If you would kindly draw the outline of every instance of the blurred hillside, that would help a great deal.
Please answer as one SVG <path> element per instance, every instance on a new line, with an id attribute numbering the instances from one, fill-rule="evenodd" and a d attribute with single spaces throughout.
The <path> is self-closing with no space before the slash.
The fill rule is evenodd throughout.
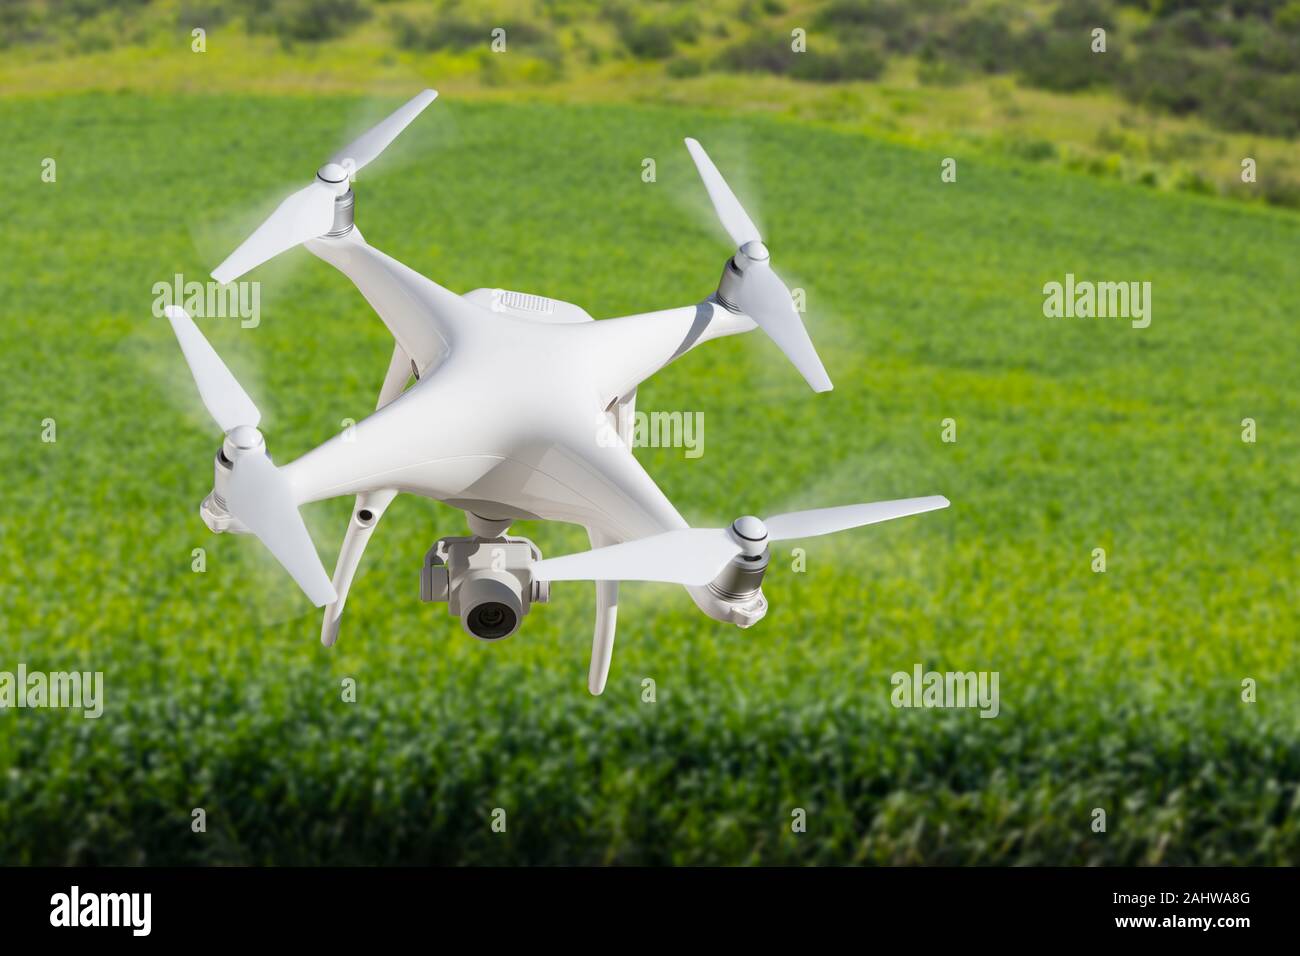
<path id="1" fill-rule="evenodd" d="M 726 0 L 706 5 L 674 0 L 394 0 L 8 0 L 0 9 L 0 88 L 11 93 L 93 88 L 292 90 L 408 89 L 415 76 L 458 94 L 672 102 L 732 109 L 767 109 L 861 129 L 915 144 L 985 149 L 1148 185 L 1300 206 L 1300 175 L 1289 171 L 1300 126 L 1300 0 L 869 0 Z M 191 50 L 193 29 L 205 30 L 207 62 L 197 61 Z M 1258 182 L 1242 182 L 1241 162 L 1249 156 L 1259 166 Z M 1105 30 L 1105 52 L 1094 52 L 1096 29 Z M 805 50 L 791 49 L 800 30 Z"/>

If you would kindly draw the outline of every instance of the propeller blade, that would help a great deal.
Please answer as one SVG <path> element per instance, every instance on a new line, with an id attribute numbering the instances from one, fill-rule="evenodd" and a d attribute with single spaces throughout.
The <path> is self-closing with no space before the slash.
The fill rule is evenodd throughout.
<path id="1" fill-rule="evenodd" d="M 339 164 L 353 174 L 375 159 L 423 110 L 437 98 L 437 91 L 426 89 L 401 106 L 386 118 L 333 155 L 328 162 Z"/>
<path id="2" fill-rule="evenodd" d="M 230 512 L 256 536 L 285 568 L 317 607 L 322 607 L 337 600 L 337 594 L 322 564 L 301 516 L 287 479 L 264 454 L 249 454 L 234 461 L 227 503 Z"/>
<path id="3" fill-rule="evenodd" d="M 321 236 L 330 231 L 334 220 L 334 203 L 336 190 L 318 179 L 286 198 L 266 220 L 224 261 L 211 274 L 219 283 L 226 284 L 282 252 L 310 239 Z"/>
<path id="4" fill-rule="evenodd" d="M 531 570 L 536 580 L 655 581 L 695 586 L 709 584 L 742 549 L 728 529 L 688 528 L 666 532 L 631 541 L 537 562 Z M 924 497 L 828 508 L 778 515 L 761 523 L 749 518 L 770 541 L 811 537 L 947 507 L 950 501 L 942 496 Z M 764 538 L 753 539 L 761 544 Z"/>
<path id="5" fill-rule="evenodd" d="M 198 388 L 203 403 L 220 428 L 226 433 L 240 425 L 256 426 L 260 420 L 260 412 L 185 310 L 175 305 L 165 307 L 165 313 L 170 322 Z"/>
<path id="6" fill-rule="evenodd" d="M 815 392 L 830 391 L 833 386 L 802 321 L 787 287 L 765 260 L 751 263 L 745 268 L 736 305 L 757 323 L 789 359 Z"/>
<path id="7" fill-rule="evenodd" d="M 655 581 L 699 586 L 710 582 L 740 550 L 725 529 L 684 528 L 584 552 L 539 561 L 531 567 L 534 579 L 550 581 L 569 580 L 618 581 L 625 580 Z"/>
<path id="8" fill-rule="evenodd" d="M 751 241 L 762 241 L 759 231 L 713 162 L 698 141 L 692 138 L 686 138 L 685 143 L 701 177 L 720 221 L 738 248 Z"/>
<path id="9" fill-rule="evenodd" d="M 951 502 L 944 496 L 922 497 L 818 509 L 778 515 L 764 520 L 770 540 L 786 540 L 817 536 L 948 507 Z"/>

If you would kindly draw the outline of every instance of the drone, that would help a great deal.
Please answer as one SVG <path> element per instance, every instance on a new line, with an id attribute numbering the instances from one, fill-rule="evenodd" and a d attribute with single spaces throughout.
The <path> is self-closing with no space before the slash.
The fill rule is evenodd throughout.
<path id="1" fill-rule="evenodd" d="M 759 231 L 698 141 L 684 140 L 718 216 L 735 245 L 714 293 L 696 304 L 598 321 L 575 304 L 499 288 L 456 294 L 367 244 L 355 222 L 354 178 L 438 97 L 426 89 L 327 160 L 307 186 L 292 194 L 211 274 L 223 285 L 299 244 L 347 276 L 393 335 L 394 349 L 373 414 L 285 465 L 274 465 L 259 427 L 261 413 L 183 308 L 171 305 L 165 311 L 207 410 L 225 435 L 214 464 L 214 484 L 198 511 L 210 531 L 252 534 L 261 541 L 324 615 L 320 641 L 334 646 L 346 600 L 364 549 L 389 505 L 400 492 L 435 499 L 464 512 L 470 535 L 440 538 L 426 553 L 420 574 L 421 600 L 445 603 L 470 635 L 490 642 L 514 634 L 533 605 L 547 602 L 552 581 L 593 581 L 597 610 L 587 689 L 602 694 L 612 662 L 620 581 L 648 581 L 681 584 L 701 611 L 714 620 L 749 628 L 767 613 L 762 587 L 774 542 L 808 538 L 947 507 L 946 497 L 930 496 L 737 519 L 724 528 L 692 528 L 637 461 L 630 428 L 639 383 L 707 341 L 761 328 L 817 393 L 833 388 L 785 283 L 775 273 Z M 327 574 L 299 511 L 303 504 L 341 496 L 356 497 L 333 576 Z M 513 522 L 526 520 L 568 522 L 586 528 L 591 550 L 547 559 L 530 539 L 506 534 Z"/>

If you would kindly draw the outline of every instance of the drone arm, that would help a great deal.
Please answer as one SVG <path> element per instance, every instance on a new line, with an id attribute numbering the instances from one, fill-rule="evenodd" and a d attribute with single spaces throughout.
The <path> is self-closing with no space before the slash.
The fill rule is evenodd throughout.
<path id="1" fill-rule="evenodd" d="M 395 343 L 393 352 L 388 369 L 377 400 L 376 409 L 381 408 L 393 401 L 402 393 L 411 377 L 411 360 L 408 353 L 400 343 Z"/>
<path id="2" fill-rule="evenodd" d="M 314 239 L 304 244 L 311 252 L 347 275 L 389 329 L 397 342 L 422 373 L 443 358 L 454 345 L 458 330 L 466 324 L 481 323 L 490 313 L 444 288 L 366 243 L 356 227 L 342 237 Z"/>
<path id="3" fill-rule="evenodd" d="M 555 515 L 558 520 L 573 521 L 586 527 L 594 547 L 597 540 L 614 544 L 663 532 L 688 528 L 687 522 L 630 451 L 632 416 L 621 417 L 613 440 L 594 445 L 576 442 L 568 447 L 569 454 L 554 459 L 557 465 L 565 464 L 566 470 L 555 472 L 553 476 L 571 488 L 581 488 L 590 506 L 583 514 Z M 601 693 L 607 677 L 614 643 L 618 589 L 615 582 L 597 582 L 597 616 L 589 678 L 589 690 L 594 694 Z M 716 619 L 716 601 L 706 587 L 686 587 L 688 594 L 702 612 Z M 600 476 L 596 482 L 591 482 L 591 476 Z"/>
<path id="4" fill-rule="evenodd" d="M 594 366 L 602 371 L 601 387 L 611 396 L 624 395 L 662 368 L 702 343 L 720 337 L 747 332 L 758 327 L 747 315 L 730 312 L 710 299 L 691 306 L 593 322 L 582 327 L 589 340 Z"/>

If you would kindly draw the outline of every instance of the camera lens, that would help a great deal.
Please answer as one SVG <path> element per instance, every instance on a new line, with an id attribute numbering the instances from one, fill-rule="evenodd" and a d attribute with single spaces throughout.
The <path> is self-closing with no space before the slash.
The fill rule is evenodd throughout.
<path id="1" fill-rule="evenodd" d="M 485 602 L 472 609 L 467 616 L 466 622 L 469 629 L 475 636 L 485 639 L 496 639 L 506 636 L 514 630 L 517 618 L 515 612 L 507 605 L 497 602 Z"/>
<path id="2" fill-rule="evenodd" d="M 491 641 L 505 638 L 514 633 L 526 611 L 521 596 L 521 584 L 516 576 L 507 572 L 481 568 L 468 570 L 459 582 L 453 582 L 454 597 L 459 603 L 458 612 L 465 630 L 475 638 Z"/>

